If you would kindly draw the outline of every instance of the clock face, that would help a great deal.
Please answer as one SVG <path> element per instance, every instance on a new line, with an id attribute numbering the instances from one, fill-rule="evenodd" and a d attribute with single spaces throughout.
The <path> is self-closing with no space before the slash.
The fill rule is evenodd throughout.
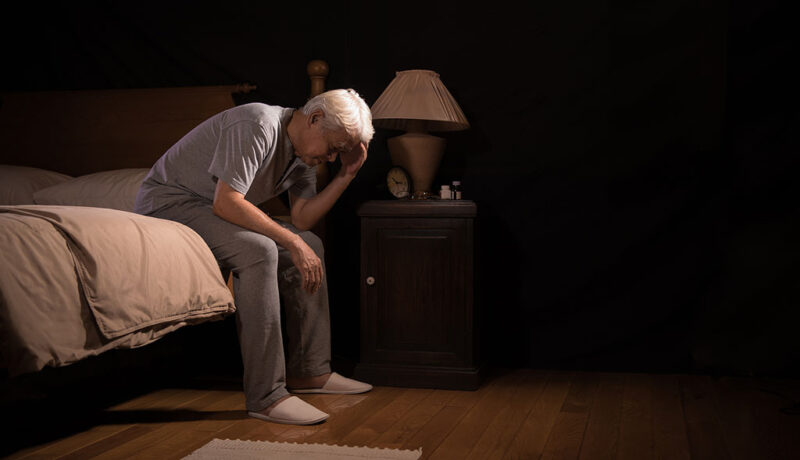
<path id="1" fill-rule="evenodd" d="M 394 166 L 387 172 L 387 183 L 389 190 L 392 194 L 394 196 L 398 198 L 403 198 L 409 196 L 410 192 L 410 178 L 406 171 L 400 167 Z"/>

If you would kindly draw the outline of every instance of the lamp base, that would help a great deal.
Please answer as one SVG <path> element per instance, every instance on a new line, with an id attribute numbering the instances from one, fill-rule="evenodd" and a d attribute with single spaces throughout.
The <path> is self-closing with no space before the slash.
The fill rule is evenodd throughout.
<path id="1" fill-rule="evenodd" d="M 402 167 L 408 172 L 412 180 L 413 191 L 415 196 L 432 195 L 431 186 L 441 161 L 446 143 L 445 139 L 424 133 L 412 132 L 391 138 L 387 142 L 392 163 Z"/>

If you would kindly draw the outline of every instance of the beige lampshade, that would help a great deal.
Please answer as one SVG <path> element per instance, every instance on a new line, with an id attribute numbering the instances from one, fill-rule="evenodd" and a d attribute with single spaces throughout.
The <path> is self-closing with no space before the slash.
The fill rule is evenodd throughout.
<path id="1" fill-rule="evenodd" d="M 462 110 L 442 82 L 438 73 L 428 70 L 407 70 L 397 72 L 395 77 L 371 108 L 373 125 L 382 128 L 409 131 L 451 131 L 467 129 L 469 124 Z"/>
<path id="2" fill-rule="evenodd" d="M 411 175 L 414 197 L 419 198 L 431 197 L 431 187 L 445 148 L 445 139 L 430 135 L 426 131 L 454 131 L 468 128 L 469 124 L 460 107 L 441 81 L 437 73 L 429 70 L 409 70 L 397 72 L 395 77 L 371 108 L 374 127 L 407 131 L 406 133 L 389 139 L 388 145 L 392 163 L 403 167 Z"/>

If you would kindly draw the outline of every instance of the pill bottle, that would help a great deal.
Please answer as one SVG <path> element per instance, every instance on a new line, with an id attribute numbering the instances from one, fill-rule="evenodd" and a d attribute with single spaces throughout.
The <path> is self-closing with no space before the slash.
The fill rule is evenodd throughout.
<path id="1" fill-rule="evenodd" d="M 459 200 L 462 199 L 462 191 L 461 182 L 459 181 L 453 181 L 452 184 L 452 191 L 453 199 Z"/>
<path id="2" fill-rule="evenodd" d="M 441 187 L 440 194 L 440 198 L 443 199 L 452 199 L 450 187 L 449 185 L 442 185 Z"/>

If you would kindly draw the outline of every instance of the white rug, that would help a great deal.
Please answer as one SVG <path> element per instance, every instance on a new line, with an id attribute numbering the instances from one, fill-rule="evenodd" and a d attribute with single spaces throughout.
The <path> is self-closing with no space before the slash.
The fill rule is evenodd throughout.
<path id="1" fill-rule="evenodd" d="M 342 460 L 363 459 L 416 460 L 420 458 L 422 454 L 421 449 L 413 451 L 407 450 L 361 447 L 339 446 L 320 444 L 305 444 L 262 441 L 227 440 L 215 439 L 184 458 L 194 460 L 209 460 L 213 459 L 226 460 L 272 459 L 283 460 Z"/>

